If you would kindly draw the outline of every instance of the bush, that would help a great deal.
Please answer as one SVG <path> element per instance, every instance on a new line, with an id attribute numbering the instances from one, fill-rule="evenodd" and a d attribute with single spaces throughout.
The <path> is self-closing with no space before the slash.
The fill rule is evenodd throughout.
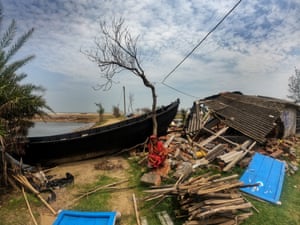
<path id="1" fill-rule="evenodd" d="M 121 116 L 119 107 L 115 106 L 113 106 L 113 115 L 117 118 Z"/>

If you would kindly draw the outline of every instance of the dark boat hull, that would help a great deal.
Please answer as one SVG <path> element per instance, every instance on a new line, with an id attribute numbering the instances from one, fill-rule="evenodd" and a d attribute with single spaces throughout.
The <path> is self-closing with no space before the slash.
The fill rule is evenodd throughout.
<path id="1" fill-rule="evenodd" d="M 150 113 L 138 117 L 129 119 L 110 125 L 71 133 L 59 135 L 40 137 L 34 137 L 28 138 L 28 142 L 25 147 L 25 153 L 22 157 L 24 163 L 31 164 L 37 164 L 47 165 L 82 160 L 119 152 L 125 149 L 131 148 L 146 141 L 146 140 L 152 133 L 152 114 Z M 169 125 L 176 115 L 178 110 L 179 100 L 178 100 L 157 110 L 158 136 L 165 135 Z"/>

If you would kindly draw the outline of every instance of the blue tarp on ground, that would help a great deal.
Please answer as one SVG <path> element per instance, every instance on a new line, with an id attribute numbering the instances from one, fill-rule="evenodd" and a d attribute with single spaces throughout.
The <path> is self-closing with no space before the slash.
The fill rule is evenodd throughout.
<path id="1" fill-rule="evenodd" d="M 56 220 L 54 221 L 53 225 L 105 225 L 115 225 L 116 216 L 116 212 L 86 212 L 76 211 L 66 210 L 62 210 L 59 214 Z"/>
<path id="2" fill-rule="evenodd" d="M 249 194 L 272 203 L 281 204 L 280 199 L 285 172 L 285 163 L 276 159 L 263 155 L 259 153 L 255 153 L 247 169 L 244 173 L 240 179 L 245 185 L 253 185 L 258 183 L 260 185 L 249 187 L 241 188 L 241 192 L 242 191 Z"/>

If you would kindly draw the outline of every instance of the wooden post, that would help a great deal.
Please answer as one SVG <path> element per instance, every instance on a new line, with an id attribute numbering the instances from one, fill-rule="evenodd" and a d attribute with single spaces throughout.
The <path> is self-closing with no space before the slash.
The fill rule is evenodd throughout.
<path id="1" fill-rule="evenodd" d="M 123 91 L 124 105 L 124 116 L 126 116 L 126 99 L 125 90 L 125 86 L 123 86 Z"/>
<path id="2" fill-rule="evenodd" d="M 136 217 L 137 225 L 141 225 L 139 215 L 137 204 L 135 195 L 133 192 L 133 200 L 135 213 Z"/>

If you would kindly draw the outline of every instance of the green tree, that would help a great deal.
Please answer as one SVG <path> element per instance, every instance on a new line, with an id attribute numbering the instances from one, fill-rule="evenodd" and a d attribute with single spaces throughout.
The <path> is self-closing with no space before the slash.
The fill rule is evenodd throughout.
<path id="1" fill-rule="evenodd" d="M 300 69 L 299 71 L 296 67 L 295 72 L 295 74 L 289 77 L 289 81 L 288 86 L 289 95 L 287 97 L 295 101 L 295 103 L 299 103 L 300 101 Z"/>
<path id="2" fill-rule="evenodd" d="M 28 130 L 33 124 L 30 120 L 36 115 L 43 116 L 47 115 L 46 110 L 52 110 L 47 105 L 41 94 L 45 91 L 42 87 L 31 84 L 24 84 L 23 80 L 25 79 L 27 75 L 23 73 L 16 73 L 19 69 L 34 58 L 33 55 L 25 57 L 25 58 L 13 61 L 13 57 L 33 33 L 34 29 L 32 28 L 16 39 L 16 23 L 13 19 L 5 31 L 0 33 L 0 129 L 1 151 L 1 166 L 0 168 L 5 182 L 6 184 L 7 172 L 7 164 L 5 158 L 5 153 L 18 152 L 22 151 L 22 144 L 26 139 Z M 0 4 L 0 24 L 3 18 L 3 12 Z"/>
<path id="3" fill-rule="evenodd" d="M 101 103 L 96 103 L 94 104 L 98 107 L 97 112 L 99 116 L 99 122 L 102 122 L 103 120 L 103 115 L 105 110 Z"/>
<path id="4" fill-rule="evenodd" d="M 118 106 L 113 106 L 113 115 L 117 118 L 119 118 L 121 115 L 120 110 Z"/>

